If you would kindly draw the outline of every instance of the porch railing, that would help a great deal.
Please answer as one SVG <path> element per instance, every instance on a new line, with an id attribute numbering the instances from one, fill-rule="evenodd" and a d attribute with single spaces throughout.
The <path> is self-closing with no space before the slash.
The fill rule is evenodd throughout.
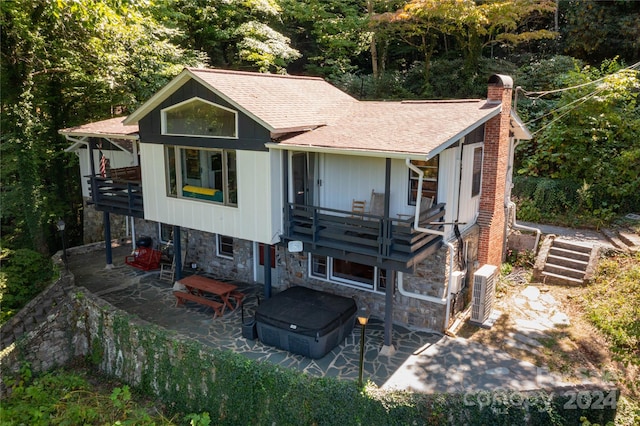
<path id="1" fill-rule="evenodd" d="M 286 207 L 285 228 L 285 239 L 302 241 L 311 252 L 316 252 L 342 254 L 344 258 L 352 255 L 368 258 L 375 264 L 380 266 L 389 261 L 400 264 L 407 268 L 420 261 L 427 255 L 427 251 L 443 241 L 440 235 L 417 231 L 413 227 L 414 217 L 398 219 L 367 214 L 356 214 L 351 212 L 322 207 L 289 203 Z M 445 204 L 438 204 L 421 214 L 420 227 L 438 231 L 443 231 L 443 225 L 437 223 L 442 221 L 445 213 Z"/>
<path id="2" fill-rule="evenodd" d="M 143 217 L 143 194 L 139 167 L 129 167 L 118 169 L 111 169 L 108 177 L 96 176 L 88 176 L 91 199 L 97 210 L 130 216 L 139 217 Z"/>

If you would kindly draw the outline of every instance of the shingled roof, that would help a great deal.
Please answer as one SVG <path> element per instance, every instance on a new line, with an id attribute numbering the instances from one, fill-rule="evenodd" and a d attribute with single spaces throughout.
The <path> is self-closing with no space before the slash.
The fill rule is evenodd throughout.
<path id="1" fill-rule="evenodd" d="M 100 137 L 122 139 L 129 139 L 138 140 L 138 125 L 126 126 L 122 123 L 125 117 L 117 117 L 100 121 L 85 124 L 60 130 L 59 133 L 66 136 L 77 137 Z"/>
<path id="2" fill-rule="evenodd" d="M 274 134 L 311 129 L 324 125 L 334 120 L 343 112 L 358 101 L 320 78 L 234 71 L 215 69 L 185 68 L 185 70 L 127 118 L 125 124 L 135 123 L 191 78 L 199 82 L 216 94 L 239 109 L 264 126 Z"/>
<path id="3" fill-rule="evenodd" d="M 59 133 L 71 136 L 97 136 L 137 139 L 137 122 L 190 80 L 195 80 L 252 118 L 270 131 L 274 142 L 267 145 L 274 149 L 293 149 L 377 154 L 386 156 L 430 158 L 456 142 L 465 135 L 500 112 L 502 104 L 476 99 L 468 100 L 383 102 L 359 101 L 320 78 L 234 71 L 215 69 L 185 68 L 182 72 L 122 122 L 122 119 L 112 119 L 63 130 Z M 522 127 L 516 137 L 531 138 L 512 112 L 512 128 L 517 131 Z"/>
<path id="4" fill-rule="evenodd" d="M 403 156 L 432 156 L 454 143 L 482 123 L 499 113 L 501 104 L 488 104 L 483 100 L 466 100 L 462 101 L 428 101 L 380 102 L 362 101 L 347 111 L 334 122 L 310 132 L 303 133 L 281 141 L 278 145 L 270 143 L 270 147 L 307 149 L 311 147 L 330 150 L 373 152 Z"/>

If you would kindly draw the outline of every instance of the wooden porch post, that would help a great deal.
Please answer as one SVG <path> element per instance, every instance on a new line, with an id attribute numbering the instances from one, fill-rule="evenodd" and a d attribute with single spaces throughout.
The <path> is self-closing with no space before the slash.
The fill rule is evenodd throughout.
<path id="1" fill-rule="evenodd" d="M 391 355 L 395 352 L 392 343 L 393 307 L 393 297 L 396 273 L 396 270 L 387 270 L 387 280 L 385 294 L 385 311 L 384 334 L 384 344 L 380 354 Z M 386 158 L 385 177 L 384 217 L 383 223 L 384 229 L 384 243 L 385 248 L 384 252 L 387 257 L 391 250 L 391 235 L 392 229 L 390 218 L 390 209 L 391 173 L 391 158 Z"/>
<path id="2" fill-rule="evenodd" d="M 181 239 L 180 226 L 173 225 L 173 230 L 174 250 L 175 270 L 175 276 L 176 282 L 182 278 L 182 273 L 183 267 L 182 263 L 183 259 L 182 258 Z"/>
<path id="3" fill-rule="evenodd" d="M 387 280 L 385 292 L 385 313 L 384 336 L 384 342 L 383 351 L 393 351 L 392 336 L 393 300 L 393 296 L 396 277 L 396 270 L 387 270 Z"/>
<path id="4" fill-rule="evenodd" d="M 264 259 L 264 297 L 268 300 L 271 296 L 271 249 L 272 245 L 265 244 L 263 247 Z"/>
<path id="5" fill-rule="evenodd" d="M 111 233 L 110 216 L 108 211 L 104 211 L 103 214 L 105 241 L 106 266 L 107 269 L 113 268 L 112 254 L 111 241 Z"/>

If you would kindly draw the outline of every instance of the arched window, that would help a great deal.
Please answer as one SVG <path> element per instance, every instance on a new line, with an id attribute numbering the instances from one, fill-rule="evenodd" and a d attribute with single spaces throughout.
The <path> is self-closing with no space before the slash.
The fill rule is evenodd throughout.
<path id="1" fill-rule="evenodd" d="M 199 98 L 193 98 L 162 110 L 162 135 L 210 137 L 237 138 L 238 134 L 237 129 L 237 112 L 227 108 Z"/>

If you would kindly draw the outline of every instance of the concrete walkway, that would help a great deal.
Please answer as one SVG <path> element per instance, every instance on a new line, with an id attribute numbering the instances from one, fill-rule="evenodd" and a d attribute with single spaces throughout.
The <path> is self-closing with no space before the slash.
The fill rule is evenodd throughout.
<path id="1" fill-rule="evenodd" d="M 361 331 L 358 325 L 344 341 L 324 357 L 316 360 L 282 351 L 255 341 L 243 339 L 241 335 L 241 309 L 226 313 L 215 320 L 209 308 L 190 303 L 176 307 L 171 283 L 159 280 L 159 273 L 141 271 L 124 264 L 124 256 L 130 253 L 131 246 L 114 246 L 114 268 L 105 269 L 104 249 L 82 254 L 75 249 L 69 250 L 69 265 L 79 287 L 83 287 L 120 309 L 149 322 L 218 349 L 226 349 L 241 353 L 251 359 L 273 363 L 298 370 L 314 376 L 329 376 L 347 380 L 356 380 L 359 373 L 359 351 Z M 372 318 L 365 333 L 364 378 L 385 389 L 402 389 L 423 392 L 458 392 L 499 389 L 527 390 L 563 386 L 561 382 L 533 364 L 518 360 L 501 351 L 459 338 L 450 338 L 437 333 L 394 326 L 392 339 L 397 351 L 391 357 L 379 354 L 384 340 L 384 327 L 382 319 Z M 262 298 L 262 285 L 234 282 L 246 295 L 245 309 L 247 314 L 253 313 L 258 297 Z"/>
<path id="2" fill-rule="evenodd" d="M 527 222 L 517 222 L 520 224 L 528 227 L 540 229 L 541 233 L 545 235 L 553 234 L 562 239 L 591 246 L 598 244 L 604 247 L 613 248 L 611 243 L 603 233 L 596 230 L 584 229 L 577 229 L 548 225 L 531 223 Z"/>

